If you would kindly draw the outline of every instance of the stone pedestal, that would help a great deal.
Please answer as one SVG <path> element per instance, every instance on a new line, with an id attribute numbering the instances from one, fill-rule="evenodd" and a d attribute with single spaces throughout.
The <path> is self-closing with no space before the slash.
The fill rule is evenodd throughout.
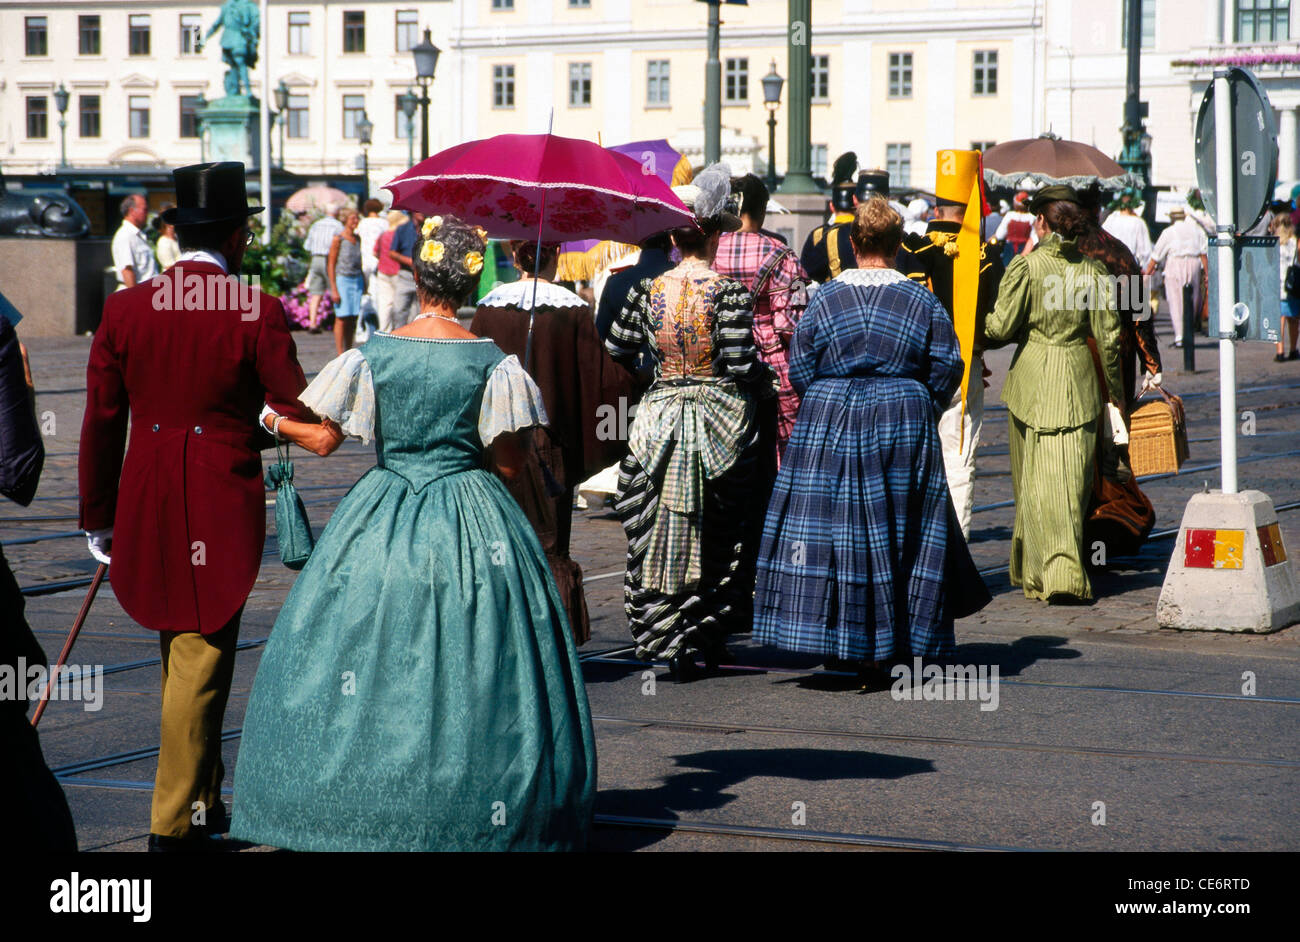
<path id="1" fill-rule="evenodd" d="M 105 269 L 111 268 L 111 242 L 106 239 L 44 239 L 10 238 L 0 240 L 0 280 L 6 296 L 23 317 L 17 328 L 20 337 L 69 337 L 97 329 L 105 295 Z"/>
<path id="2" fill-rule="evenodd" d="M 241 161 L 250 172 L 260 168 L 258 141 L 260 137 L 261 106 L 257 97 L 241 96 L 225 96 L 210 103 L 198 113 L 203 129 L 208 136 L 207 161 Z"/>
<path id="3" fill-rule="evenodd" d="M 1210 630 L 1240 632 L 1272 632 L 1300 621 L 1300 581 L 1283 545 L 1272 500 L 1260 491 L 1249 490 L 1229 496 L 1219 492 L 1194 495 L 1188 503 L 1157 607 L 1159 626 L 1187 630 Z"/>
<path id="4" fill-rule="evenodd" d="M 793 223 L 794 235 L 790 246 L 797 256 L 801 253 L 805 240 L 810 232 L 826 220 L 828 209 L 828 197 L 820 193 L 806 194 L 791 194 L 779 191 L 775 198 L 792 213 L 791 217 L 769 215 L 766 225 L 770 228 L 776 225 L 787 227 Z"/>

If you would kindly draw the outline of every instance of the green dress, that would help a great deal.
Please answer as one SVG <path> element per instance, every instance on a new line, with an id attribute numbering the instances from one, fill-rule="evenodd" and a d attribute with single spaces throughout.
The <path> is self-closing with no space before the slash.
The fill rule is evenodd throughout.
<path id="1" fill-rule="evenodd" d="M 1008 408 L 1012 480 L 1016 509 L 1009 569 L 1010 584 L 1023 587 L 1025 596 L 1044 600 L 1093 598 L 1085 563 L 1092 549 L 1083 545 L 1083 528 L 1092 491 L 1096 440 L 1104 397 L 1123 407 L 1120 361 L 1121 325 L 1106 267 L 1079 253 L 1076 242 L 1051 233 L 1029 254 L 1015 257 L 1006 270 L 994 309 L 984 325 L 988 347 L 1018 343 L 1001 395 Z M 1094 337 L 1108 388 L 1103 398 L 1087 340 Z"/>
<path id="2" fill-rule="evenodd" d="M 514 357 L 506 357 L 490 340 L 427 340 L 377 333 L 366 345 L 331 362 L 302 395 L 303 403 L 365 439 L 373 432 L 378 461 L 340 502 L 288 597 L 265 649 L 250 698 L 235 775 L 233 838 L 304 851 L 578 850 L 584 847 L 593 809 L 596 779 L 594 740 L 586 694 L 563 607 L 533 529 L 499 479 L 483 469 L 483 444 L 502 432 L 546 422 L 540 396 Z"/>

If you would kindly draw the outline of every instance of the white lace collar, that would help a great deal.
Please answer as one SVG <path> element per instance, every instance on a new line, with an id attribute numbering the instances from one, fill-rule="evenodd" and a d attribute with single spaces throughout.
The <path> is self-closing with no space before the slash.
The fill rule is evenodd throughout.
<path id="1" fill-rule="evenodd" d="M 524 310 L 531 310 L 533 302 L 534 283 L 530 278 L 498 286 L 478 302 L 480 307 L 512 307 Z M 536 299 L 538 307 L 587 307 L 587 302 L 572 292 L 555 284 L 538 282 L 536 286 Z"/>
<path id="2" fill-rule="evenodd" d="M 883 286 L 909 280 L 905 275 L 895 269 L 871 268 L 866 269 L 855 268 L 843 270 L 835 280 L 851 285 L 869 287 Z"/>

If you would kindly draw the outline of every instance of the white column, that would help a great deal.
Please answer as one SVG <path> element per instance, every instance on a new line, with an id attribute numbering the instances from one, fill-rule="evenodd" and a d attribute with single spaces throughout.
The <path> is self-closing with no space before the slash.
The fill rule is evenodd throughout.
<path id="1" fill-rule="evenodd" d="M 1297 107 L 1287 105 L 1280 108 L 1278 143 L 1279 149 L 1279 167 L 1278 172 L 1279 180 L 1290 183 L 1295 181 L 1300 173 L 1297 160 L 1300 143 L 1297 139 Z"/>

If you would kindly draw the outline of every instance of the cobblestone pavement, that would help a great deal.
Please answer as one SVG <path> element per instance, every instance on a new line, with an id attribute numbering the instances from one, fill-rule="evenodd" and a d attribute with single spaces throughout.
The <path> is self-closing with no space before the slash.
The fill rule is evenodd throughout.
<path id="1" fill-rule="evenodd" d="M 581 649 L 601 764 L 596 848 L 654 850 L 1005 847 L 1093 849 L 1300 849 L 1300 751 L 1294 731 L 1300 700 L 1300 626 L 1261 636 L 1161 630 L 1153 617 L 1173 539 L 1152 540 L 1140 557 L 1116 561 L 1094 579 L 1095 605 L 1053 608 L 1024 598 L 997 569 L 1006 565 L 1014 510 L 996 505 L 1011 499 L 1006 420 L 997 398 L 1012 351 L 989 355 L 993 375 L 980 451 L 972 550 L 996 598 L 984 612 L 958 623 L 959 662 L 999 666 L 999 708 L 985 712 L 974 702 L 894 701 L 887 691 L 864 693 L 811 658 L 786 655 L 739 637 L 731 647 L 737 666 L 718 677 L 679 687 L 662 670 L 632 662 L 622 603 L 623 533 L 609 511 L 576 512 L 573 544 L 587 577 L 594 638 Z M 40 728 L 47 761 L 61 775 L 84 849 L 143 849 L 157 740 L 159 699 L 156 636 L 128 620 L 105 585 L 70 661 L 106 666 L 105 697 L 97 713 L 68 702 L 53 702 Z M 0 539 L 22 586 L 87 577 L 95 567 L 76 532 L 76 463 L 89 338 L 29 341 L 49 456 L 34 505 L 0 507 Z M 1271 344 L 1238 347 L 1239 405 L 1255 434 L 1239 439 L 1241 487 L 1262 489 L 1280 506 L 1299 500 L 1300 363 L 1273 363 Z M 1201 339 L 1195 375 L 1180 373 L 1181 352 L 1164 346 L 1166 386 L 1186 397 L 1192 455 L 1180 474 L 1143 483 L 1158 515 L 1157 531 L 1176 528 L 1189 495 L 1218 481 L 1217 344 Z M 243 712 L 262 647 L 295 575 L 280 565 L 272 541 L 245 613 L 227 728 L 226 767 L 233 770 Z M 351 441 L 327 460 L 296 453 L 297 482 L 318 531 L 345 490 L 374 462 L 371 450 Z M 80 588 L 29 597 L 27 614 L 48 654 L 57 653 L 85 593 Z M 330 337 L 298 335 L 300 358 L 310 374 L 333 355 Z M 1300 511 L 1280 515 L 1292 566 L 1300 549 Z M 1256 676 L 1256 695 L 1241 692 L 1247 670 Z"/>

